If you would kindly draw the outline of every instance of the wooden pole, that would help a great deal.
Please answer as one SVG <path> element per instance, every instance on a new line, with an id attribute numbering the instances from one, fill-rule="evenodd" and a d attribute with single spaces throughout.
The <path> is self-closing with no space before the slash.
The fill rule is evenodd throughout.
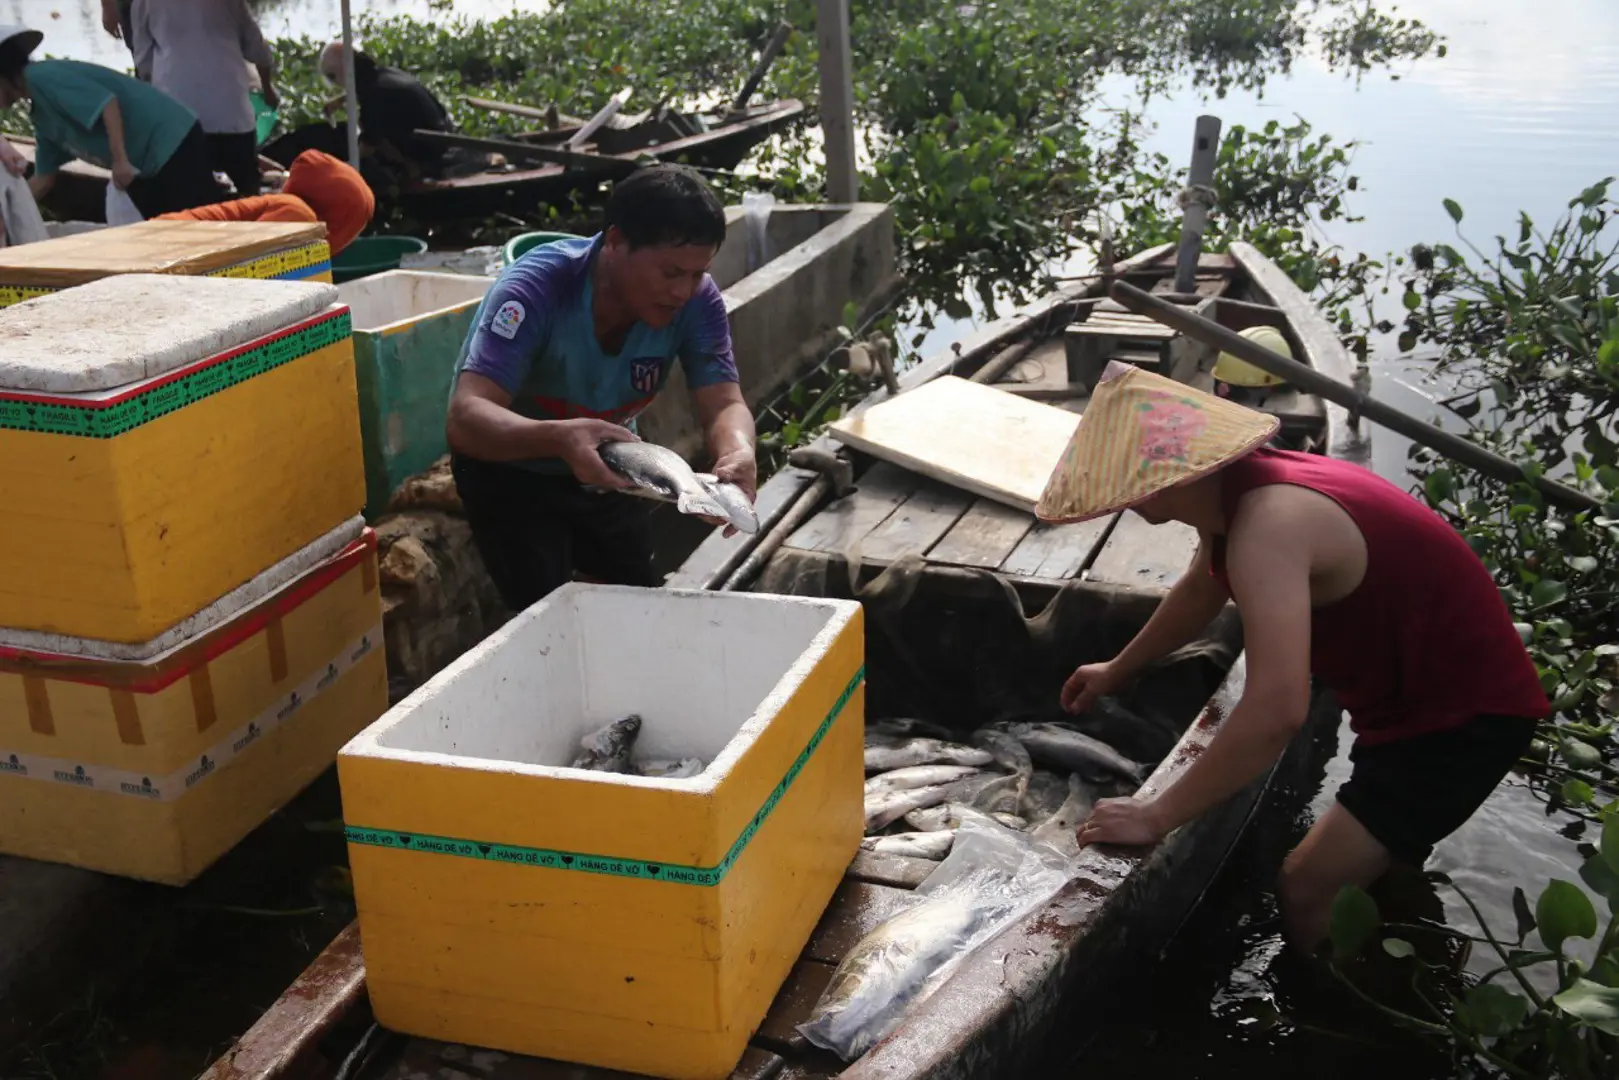
<path id="1" fill-rule="evenodd" d="M 357 171 L 360 166 L 358 132 L 360 123 L 356 84 L 353 37 L 350 0 L 342 0 L 341 11 L 343 46 L 343 66 L 347 145 L 349 165 Z"/>
<path id="2" fill-rule="evenodd" d="M 819 51 L 820 95 L 819 109 L 824 133 L 828 197 L 831 202 L 845 204 L 858 201 L 859 183 L 855 151 L 851 57 L 849 34 L 848 0 L 818 0 L 817 31 Z"/>
<path id="3" fill-rule="evenodd" d="M 730 108 L 730 113 L 734 115 L 742 112 L 762 81 L 776 57 L 784 46 L 793 29 L 789 22 L 782 20 L 762 51 L 760 58 Z"/>
<path id="4" fill-rule="evenodd" d="M 1315 369 L 1265 348 L 1225 327 L 1123 281 L 1113 283 L 1109 292 L 1118 302 L 1215 349 L 1228 352 L 1284 380 L 1303 391 L 1321 396 L 1347 409 L 1352 416 L 1364 416 L 1444 456 L 1490 476 L 1508 482 L 1529 481 L 1553 502 L 1574 511 L 1600 509 L 1602 504 L 1593 497 L 1543 476 L 1531 480 L 1517 464 L 1443 429 L 1409 415 L 1325 375 Z"/>
<path id="5" fill-rule="evenodd" d="M 1183 222 L 1178 252 L 1175 279 L 1175 293 L 1190 294 L 1195 292 L 1197 268 L 1208 209 L 1201 194 L 1210 189 L 1219 146 L 1221 122 L 1217 116 L 1203 115 L 1197 118 L 1187 187 L 1183 202 Z"/>

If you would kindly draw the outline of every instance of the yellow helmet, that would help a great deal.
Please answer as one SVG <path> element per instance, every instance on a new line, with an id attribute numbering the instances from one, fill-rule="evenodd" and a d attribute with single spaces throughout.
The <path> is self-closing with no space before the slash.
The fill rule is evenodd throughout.
<path id="1" fill-rule="evenodd" d="M 1217 357 L 1212 373 L 1216 381 L 1235 386 L 1250 388 L 1264 388 L 1284 384 L 1284 380 L 1228 352 L 1222 351 Z M 1293 355 L 1285 337 L 1279 330 L 1271 326 L 1259 325 L 1241 331 L 1240 335 L 1263 347 L 1292 359 Z"/>

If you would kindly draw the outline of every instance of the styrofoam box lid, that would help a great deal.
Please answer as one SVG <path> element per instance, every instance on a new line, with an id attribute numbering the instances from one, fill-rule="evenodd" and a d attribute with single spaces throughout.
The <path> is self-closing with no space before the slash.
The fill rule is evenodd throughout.
<path id="1" fill-rule="evenodd" d="M 319 314 L 338 300 L 337 288 L 327 283 L 144 274 L 116 275 L 0 309 L 0 389 L 48 393 L 75 393 L 104 390 L 163 375 L 186 365 L 238 347 Z"/>

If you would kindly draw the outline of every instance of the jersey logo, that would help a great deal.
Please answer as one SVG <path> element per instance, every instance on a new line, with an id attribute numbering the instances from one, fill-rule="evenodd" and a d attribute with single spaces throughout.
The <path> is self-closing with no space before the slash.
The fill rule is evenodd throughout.
<path id="1" fill-rule="evenodd" d="M 644 394 L 651 394 L 657 390 L 665 359 L 661 357 L 634 359 L 630 366 L 630 384 L 633 389 Z"/>
<path id="2" fill-rule="evenodd" d="M 515 300 L 509 300 L 500 306 L 491 320 L 490 329 L 493 333 L 508 340 L 514 339 L 522 322 L 526 316 L 526 312 L 522 304 Z"/>

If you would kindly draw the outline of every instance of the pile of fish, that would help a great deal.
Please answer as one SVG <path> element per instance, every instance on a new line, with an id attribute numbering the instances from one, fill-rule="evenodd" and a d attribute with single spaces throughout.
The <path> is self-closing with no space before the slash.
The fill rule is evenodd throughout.
<path id="1" fill-rule="evenodd" d="M 637 714 L 630 714 L 582 737 L 580 753 L 570 763 L 571 768 L 668 779 L 688 778 L 699 775 L 707 765 L 697 757 L 674 760 L 648 760 L 637 764 L 632 761 L 632 753 L 642 726 L 642 718 Z"/>
<path id="2" fill-rule="evenodd" d="M 669 448 L 646 442 L 611 441 L 600 445 L 598 451 L 604 463 L 615 472 L 632 481 L 635 486 L 628 493 L 675 504 L 680 513 L 724 519 L 740 531 L 751 534 L 759 530 L 759 522 L 755 509 L 741 488 L 707 473 L 694 472 L 683 457 Z"/>
<path id="3" fill-rule="evenodd" d="M 1078 851 L 1077 828 L 1089 815 L 1096 799 L 1133 794 L 1151 770 L 1151 765 L 1127 756 L 1108 743 L 1080 728 L 1091 721 L 1089 716 L 1073 721 L 1002 721 L 975 730 L 964 743 L 948 730 L 918 720 L 879 720 L 867 724 L 865 740 L 865 850 L 939 860 L 948 854 L 959 826 L 976 816 L 1022 831 L 1070 856 Z M 1111 724 L 1131 715 L 1111 701 L 1104 712 Z"/>

